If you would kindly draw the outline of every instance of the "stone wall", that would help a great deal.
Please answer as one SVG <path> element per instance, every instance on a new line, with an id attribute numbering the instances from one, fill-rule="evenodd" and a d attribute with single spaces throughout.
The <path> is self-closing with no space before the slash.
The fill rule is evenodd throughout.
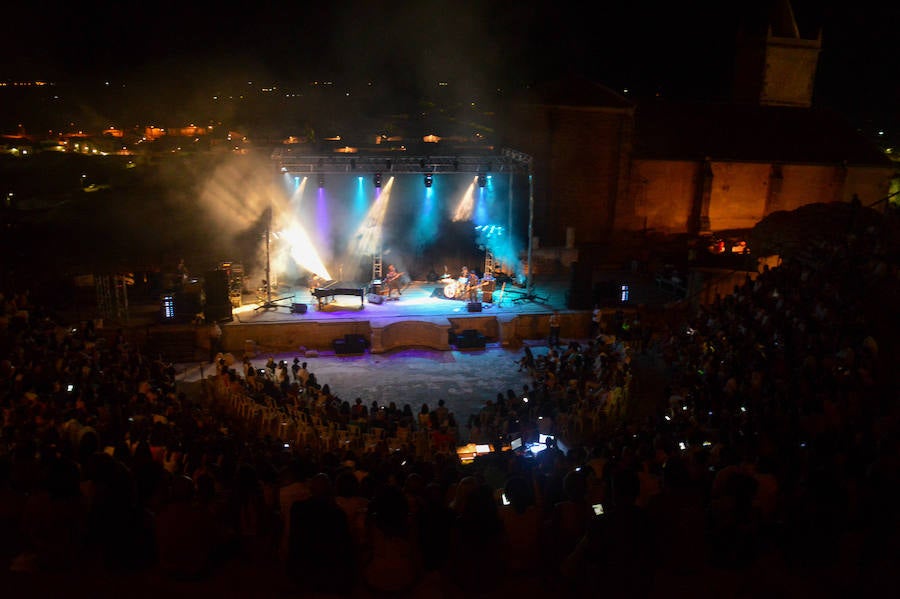
<path id="1" fill-rule="evenodd" d="M 222 326 L 224 351 L 239 356 L 249 353 L 259 354 L 301 352 L 305 350 L 332 351 L 335 339 L 343 339 L 345 335 L 361 335 L 370 342 L 369 352 L 379 353 L 401 348 L 424 347 L 440 350 L 450 350 L 449 338 L 451 333 L 459 334 L 468 329 L 476 330 L 484 336 L 488 343 L 497 343 L 503 346 L 516 347 L 527 341 L 538 341 L 548 338 L 550 310 L 545 313 L 514 315 L 502 318 L 491 315 L 425 320 L 398 320 L 383 324 L 364 321 L 269 323 L 261 324 L 230 323 Z M 591 315 L 590 311 L 561 311 L 561 338 L 566 339 L 586 339 L 590 333 Z M 209 342 L 205 327 L 197 327 L 196 332 L 196 346 L 206 350 Z"/>

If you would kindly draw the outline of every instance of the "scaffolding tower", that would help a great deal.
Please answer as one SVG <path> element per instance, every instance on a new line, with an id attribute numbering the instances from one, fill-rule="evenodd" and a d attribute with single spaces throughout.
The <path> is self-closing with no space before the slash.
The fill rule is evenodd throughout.
<path id="1" fill-rule="evenodd" d="M 493 273 L 495 270 L 495 259 L 492 250 L 486 247 L 485 250 L 484 269 L 483 273 Z"/>
<path id="2" fill-rule="evenodd" d="M 373 282 L 377 281 L 380 282 L 382 278 L 383 269 L 382 254 L 379 248 L 378 252 L 373 254 L 372 271 L 372 280 Z"/>
<path id="3" fill-rule="evenodd" d="M 134 282 L 131 274 L 116 274 L 112 275 L 99 275 L 94 277 L 97 297 L 98 314 L 103 318 L 109 320 L 116 320 L 127 323 L 129 318 L 127 290 L 127 285 Z"/>

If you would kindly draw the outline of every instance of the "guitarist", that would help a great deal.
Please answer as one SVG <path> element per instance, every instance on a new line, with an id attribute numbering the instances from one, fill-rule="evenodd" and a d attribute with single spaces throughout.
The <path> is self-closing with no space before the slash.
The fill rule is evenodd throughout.
<path id="1" fill-rule="evenodd" d="M 479 283 L 479 279 L 477 275 L 474 271 L 469 271 L 468 276 L 466 288 L 467 289 L 468 301 L 473 302 L 478 302 L 478 290 L 481 285 Z"/>
<path id="2" fill-rule="evenodd" d="M 404 274 L 397 272 L 394 265 L 390 264 L 388 267 L 388 271 L 384 277 L 384 282 L 388 290 L 388 298 L 392 297 L 393 291 L 396 290 L 399 298 L 402 294 L 400 277 Z"/>

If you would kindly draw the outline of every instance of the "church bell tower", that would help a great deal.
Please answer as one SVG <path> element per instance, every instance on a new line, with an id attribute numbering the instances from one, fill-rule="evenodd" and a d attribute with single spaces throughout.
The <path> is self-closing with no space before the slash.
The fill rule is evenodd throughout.
<path id="1" fill-rule="evenodd" d="M 821 29 L 813 39 L 801 35 L 789 0 L 775 0 L 773 8 L 766 22 L 759 27 L 746 27 L 738 33 L 734 86 L 734 99 L 738 102 L 754 103 L 766 106 L 786 106 L 807 108 L 811 106 L 818 60 L 822 42 Z"/>

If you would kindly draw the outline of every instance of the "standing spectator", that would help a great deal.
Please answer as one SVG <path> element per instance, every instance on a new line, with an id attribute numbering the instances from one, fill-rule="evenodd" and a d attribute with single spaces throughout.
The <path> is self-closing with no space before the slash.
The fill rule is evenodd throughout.
<path id="1" fill-rule="evenodd" d="M 217 354 L 221 353 L 221 342 L 223 331 L 217 322 L 212 322 L 209 327 L 208 331 L 209 343 L 209 358 L 210 362 L 215 363 Z"/>
<path id="2" fill-rule="evenodd" d="M 506 575 L 510 545 L 493 491 L 488 485 L 475 481 L 458 510 L 459 514 L 451 538 L 449 553 L 445 571 L 446 580 L 451 581 L 460 596 L 498 596 L 501 586 Z"/>
<path id="3" fill-rule="evenodd" d="M 310 377 L 310 372 L 308 369 L 308 364 L 304 361 L 296 372 L 295 376 L 295 380 L 300 383 L 301 387 L 306 387 Z"/>
<path id="4" fill-rule="evenodd" d="M 298 501 L 291 505 L 287 573 L 305 593 L 348 594 L 356 583 L 355 545 L 345 512 L 336 504 L 331 479 L 328 474 L 319 472 L 310 481 L 311 496 L 307 499 Z"/>
<path id="5" fill-rule="evenodd" d="M 311 498 L 310 486 L 308 482 L 309 474 L 309 465 L 306 460 L 296 457 L 289 462 L 285 474 L 286 479 L 279 489 L 279 514 L 281 518 L 280 543 L 279 552 L 282 559 L 287 559 L 289 538 L 291 507 L 297 502 Z"/>
<path id="6" fill-rule="evenodd" d="M 595 304 L 592 314 L 591 335 L 591 339 L 596 339 L 602 331 L 602 310 L 600 304 Z"/>
<path id="7" fill-rule="evenodd" d="M 509 567 L 511 572 L 517 575 L 525 575 L 536 572 L 543 560 L 541 531 L 542 527 L 542 512 L 536 504 L 531 483 L 521 473 L 510 477 L 505 484 L 502 503 L 499 513 L 510 543 Z"/>
<path id="8" fill-rule="evenodd" d="M 369 506 L 371 513 L 370 522 L 367 528 L 367 549 L 362 566 L 362 575 L 367 587 L 377 595 L 409 592 L 418 583 L 422 573 L 422 561 L 415 531 L 410 525 L 413 518 L 409 508 L 410 504 L 403 491 L 395 486 L 385 485 L 375 496 Z"/>
<path id="9" fill-rule="evenodd" d="M 554 310 L 549 319 L 549 331 L 548 346 L 552 348 L 558 346 L 560 342 L 560 316 L 558 310 Z"/>

